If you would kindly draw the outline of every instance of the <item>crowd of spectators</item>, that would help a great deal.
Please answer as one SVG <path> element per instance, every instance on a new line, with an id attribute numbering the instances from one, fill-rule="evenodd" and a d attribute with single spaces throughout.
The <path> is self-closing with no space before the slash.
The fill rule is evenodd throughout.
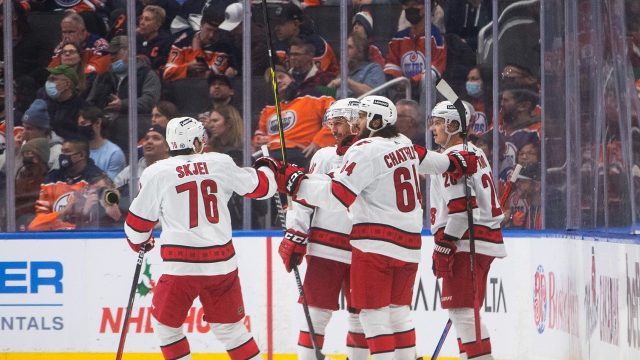
<path id="1" fill-rule="evenodd" d="M 14 0 L 14 119 L 20 151 L 16 151 L 16 173 L 1 180 L 16 179 L 17 222 L 21 229 L 38 230 L 119 226 L 128 205 L 130 174 L 126 155 L 132 151 L 139 153 L 138 171 L 168 156 L 163 129 L 172 117 L 190 115 L 202 120 L 209 134 L 208 150 L 228 153 L 238 164 L 242 163 L 243 127 L 251 127 L 253 152 L 266 144 L 274 157 L 281 157 L 278 124 L 271 95 L 255 94 L 256 118 L 247 120 L 239 110 L 238 81 L 242 72 L 243 4 L 232 0 L 136 0 L 137 29 L 127 34 L 125 1 L 95 1 L 66 2 Z M 429 15 L 423 0 L 353 1 L 347 48 L 346 94 L 342 91 L 336 39 L 324 37 L 337 27 L 337 17 L 314 22 L 308 13 L 318 7 L 336 5 L 330 1 L 270 2 L 267 9 L 272 28 L 276 73 L 288 160 L 304 166 L 319 147 L 333 145 L 333 135 L 321 125 L 325 111 L 335 99 L 360 96 L 400 75 L 410 80 L 413 98 L 407 100 L 396 86 L 382 92 L 397 102 L 399 130 L 418 144 L 426 144 L 424 106 L 420 101 L 426 75 L 435 81 L 444 76 L 467 103 L 472 113 L 468 139 L 486 148 L 489 159 L 497 149 L 499 180 L 503 185 L 517 163 L 526 167 L 506 207 L 505 227 L 540 228 L 541 118 L 539 69 L 523 64 L 502 62 L 498 92 L 500 109 L 496 117 L 500 143 L 493 146 L 493 97 L 491 64 L 478 63 L 479 31 L 491 21 L 492 0 L 432 0 Z M 266 38 L 260 5 L 253 7 L 251 76 L 270 92 Z M 60 36 L 48 47 L 45 34 L 33 34 L 28 17 L 43 12 L 54 14 Z M 129 36 L 135 36 L 137 99 L 128 99 Z M 385 35 L 380 9 L 383 4 L 396 11 L 392 33 Z M 139 129 L 128 129 L 128 108 L 137 106 Z M 233 198 L 234 229 L 241 226 L 242 202 Z M 139 149 L 128 149 L 128 138 L 132 132 L 138 135 Z M 432 18 L 430 39 L 426 39 L 424 23 L 427 16 Z M 425 46 L 431 49 L 431 64 L 426 64 Z M 540 58 L 533 48 L 532 53 L 519 55 Z M 111 192 L 119 198 L 112 203 Z"/>

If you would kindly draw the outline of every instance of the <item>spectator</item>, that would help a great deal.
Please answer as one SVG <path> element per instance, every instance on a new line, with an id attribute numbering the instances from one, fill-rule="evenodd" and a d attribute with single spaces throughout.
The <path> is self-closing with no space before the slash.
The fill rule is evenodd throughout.
<path id="1" fill-rule="evenodd" d="M 281 103 L 280 107 L 283 119 L 283 129 L 286 139 L 286 156 L 288 161 L 305 167 L 308 161 L 319 148 L 333 145 L 335 140 L 328 128 L 322 126 L 322 121 L 326 111 L 335 99 L 327 96 L 318 97 L 308 96 L 299 96 L 297 85 L 288 71 L 282 65 L 276 65 L 276 78 L 279 96 Z M 270 156 L 281 160 L 281 156 L 277 119 L 274 106 L 270 105 L 264 108 L 261 113 L 258 128 L 254 133 L 253 144 L 258 150 L 261 145 L 268 145 L 270 152 Z M 265 75 L 265 81 L 271 82 L 270 72 L 268 70 Z"/>
<path id="2" fill-rule="evenodd" d="M 77 120 L 80 108 L 84 107 L 86 103 L 84 99 L 78 95 L 78 87 L 79 79 L 76 71 L 67 65 L 62 64 L 55 67 L 51 67 L 47 69 L 50 74 L 45 84 L 44 91 L 46 93 L 39 96 L 46 101 L 47 109 L 49 114 L 51 127 L 53 131 L 64 139 L 77 135 Z"/>
<path id="3" fill-rule="evenodd" d="M 212 106 L 214 109 L 218 107 L 223 106 L 229 105 L 231 101 L 234 94 L 234 90 L 231 82 L 228 77 L 219 74 L 211 73 L 208 78 L 209 88 L 209 96 L 212 101 Z"/>
<path id="4" fill-rule="evenodd" d="M 458 35 L 476 52 L 478 43 L 478 34 L 480 29 L 492 21 L 492 5 L 491 0 L 446 0 L 444 13 L 445 17 L 445 24 L 447 33 L 454 33 Z"/>
<path id="5" fill-rule="evenodd" d="M 366 38 L 357 33 L 352 33 L 347 40 L 347 46 L 348 66 L 349 70 L 348 77 L 347 93 L 346 97 L 358 97 L 378 86 L 382 85 L 385 81 L 385 77 L 382 68 L 378 63 L 370 61 L 369 57 L 370 53 L 367 49 L 368 43 Z M 338 77 L 330 82 L 327 86 L 338 89 L 337 96 L 340 99 L 345 97 L 339 90 L 341 79 Z"/>
<path id="6" fill-rule="evenodd" d="M 84 191 L 88 184 L 93 183 L 106 176 L 93 162 L 89 156 L 89 145 L 85 140 L 73 140 L 65 140 L 62 146 L 62 151 L 59 157 L 59 169 L 51 171 L 45 178 L 41 186 L 40 194 L 35 207 L 36 215 L 33 221 L 28 226 L 28 231 L 42 231 L 75 229 L 86 221 L 89 208 L 85 213 Z"/>
<path id="7" fill-rule="evenodd" d="M 314 62 L 313 57 L 315 50 L 314 44 L 295 37 L 290 40 L 290 46 L 288 51 L 289 63 L 290 66 L 289 71 L 296 83 L 299 84 L 299 91 L 300 95 L 308 95 L 319 96 L 326 92 L 326 85 L 334 78 L 334 74 L 322 71 Z"/>
<path id="8" fill-rule="evenodd" d="M 425 130 L 425 126 L 423 121 L 417 122 L 424 117 L 420 117 L 420 107 L 417 101 L 409 99 L 400 99 L 396 104 L 397 114 L 396 127 L 399 133 L 404 135 L 410 139 L 412 143 L 424 146 L 426 141 Z"/>
<path id="9" fill-rule="evenodd" d="M 533 164 L 523 167 L 514 186 L 514 190 L 508 200 L 504 218 L 503 227 L 513 229 L 531 229 L 540 230 L 542 226 L 541 189 L 540 174 L 540 164 Z"/>
<path id="10" fill-rule="evenodd" d="M 176 106 L 172 103 L 168 101 L 162 100 L 157 103 L 153 108 L 151 114 L 151 125 L 158 125 L 165 128 L 170 119 L 178 116 L 178 110 Z"/>
<path id="11" fill-rule="evenodd" d="M 126 165 L 125 155 L 121 149 L 115 144 L 106 138 L 109 126 L 101 110 L 94 106 L 89 106 L 80 110 L 80 114 L 78 120 L 78 132 L 81 137 L 89 142 L 90 150 L 90 157 L 98 168 L 104 172 L 113 180 Z"/>
<path id="12" fill-rule="evenodd" d="M 69 66 L 76 71 L 78 78 L 78 83 L 77 88 L 79 96 L 85 97 L 90 86 L 90 82 L 88 81 L 88 77 L 85 73 L 85 66 L 83 58 L 83 49 L 76 43 L 68 42 L 64 42 L 60 54 L 61 60 L 61 64 Z M 95 73 L 90 73 L 91 82 L 95 77 Z"/>
<path id="13" fill-rule="evenodd" d="M 405 11 L 406 17 L 411 24 L 411 26 L 395 34 L 390 42 L 384 70 L 385 74 L 389 77 L 393 78 L 403 76 L 409 78 L 416 89 L 428 69 L 425 60 L 425 36 L 424 21 L 425 11 L 424 4 L 417 0 L 402 0 L 402 5 Z M 435 84 L 435 80 L 441 77 L 446 67 L 447 59 L 446 44 L 443 36 L 436 26 L 432 24 L 430 45 L 431 47 L 431 56 L 430 73 Z M 417 91 L 414 93 L 418 94 L 421 92 Z"/>
<path id="14" fill-rule="evenodd" d="M 148 5 L 157 6 L 165 11 L 165 15 L 160 28 L 162 32 L 169 33 L 171 24 L 180 9 L 181 4 L 185 2 L 181 0 L 136 0 L 136 16 L 140 17 Z M 121 35 L 126 35 L 126 33 L 122 33 Z"/>
<path id="15" fill-rule="evenodd" d="M 105 52 L 109 45 L 106 40 L 98 36 L 87 31 L 82 16 L 76 13 L 70 13 L 62 19 L 61 23 L 62 41 L 55 49 L 49 67 L 55 67 L 61 63 L 61 54 L 63 42 L 72 42 L 77 43 L 84 48 L 83 57 L 85 65 L 85 73 L 89 74 L 92 73 L 102 74 L 109 70 L 111 61 Z"/>
<path id="16" fill-rule="evenodd" d="M 142 149 L 143 155 L 138 161 L 138 179 L 145 169 L 152 164 L 158 161 L 169 157 L 169 148 L 166 142 L 166 127 L 158 124 L 153 124 L 146 132 L 142 141 Z M 129 187 L 131 172 L 130 166 L 126 166 L 115 178 L 114 181 L 115 187 L 119 190 L 121 197 L 120 208 L 127 208 L 131 201 Z M 136 184 L 139 182 L 136 179 Z"/>
<path id="17" fill-rule="evenodd" d="M 238 51 L 231 42 L 222 38 L 218 28 L 223 19 L 216 12 L 215 7 L 209 7 L 202 16 L 200 24 L 200 30 L 196 32 L 185 32 L 176 39 L 172 47 L 163 75 L 163 80 L 172 81 L 185 78 L 207 78 L 210 72 L 231 77 L 236 76 L 238 67 L 236 60 Z"/>
<path id="18" fill-rule="evenodd" d="M 255 76 L 261 76 L 269 65 L 267 54 L 267 39 L 263 21 L 251 21 L 251 47 L 252 51 L 251 66 L 251 74 Z M 242 49 L 243 37 L 243 27 L 239 26 L 243 19 L 243 4 L 239 2 L 228 5 L 225 11 L 225 20 L 220 24 L 219 29 L 229 32 L 235 48 Z"/>
<path id="19" fill-rule="evenodd" d="M 474 133 L 480 135 L 488 131 L 492 128 L 492 105 L 491 70 L 482 66 L 476 66 L 469 71 L 467 77 L 467 81 L 465 86 L 466 92 L 464 99 L 470 103 L 473 107 L 476 115 L 470 120 L 469 129 L 469 134 Z"/>
<path id="20" fill-rule="evenodd" d="M 166 31 L 162 30 L 162 26 L 165 21 L 166 13 L 164 9 L 155 5 L 147 5 L 139 18 L 136 33 L 137 55 L 141 55 L 145 56 L 149 59 L 152 68 L 160 74 L 162 74 L 170 52 L 172 43 L 171 37 Z"/>
<path id="21" fill-rule="evenodd" d="M 298 6 L 292 3 L 285 3 L 283 4 L 277 4 L 268 7 L 269 14 L 271 22 L 276 39 L 274 43 L 274 48 L 278 57 L 283 64 L 287 64 L 289 60 L 287 57 L 291 40 L 296 37 L 300 38 L 314 46 L 314 54 L 313 61 L 321 71 L 331 73 L 335 75 L 339 73 L 339 66 L 337 59 L 333 50 L 326 40 L 314 33 L 310 26 L 303 26 L 303 12 Z"/>
<path id="22" fill-rule="evenodd" d="M 128 45 L 126 36 L 116 36 L 111 41 L 108 51 L 111 55 L 113 62 L 111 68 L 108 72 L 97 77 L 94 82 L 87 98 L 87 102 L 102 109 L 110 115 L 113 136 L 112 140 L 122 148 L 125 148 L 127 143 L 126 117 L 131 101 L 128 97 Z M 138 114 L 150 114 L 154 104 L 158 102 L 161 92 L 161 83 L 159 77 L 144 60 L 137 59 L 136 67 L 137 87 L 137 98 L 135 103 L 137 107 Z"/>
<path id="23" fill-rule="evenodd" d="M 15 209 L 16 223 L 19 230 L 26 230 L 26 226 L 32 221 L 35 216 L 35 212 L 34 207 L 40 192 L 40 186 L 49 170 L 47 163 L 50 157 L 49 150 L 49 145 L 47 139 L 42 137 L 26 141 L 20 150 L 22 157 L 22 165 L 18 168 L 15 180 Z"/>
<path id="24" fill-rule="evenodd" d="M 540 117 L 534 113 L 538 100 L 537 94 L 527 90 L 514 89 L 510 90 L 506 90 L 502 92 L 501 108 L 503 114 L 504 122 L 501 132 L 505 137 L 505 166 L 511 167 L 515 166 L 516 157 L 519 150 L 527 143 L 540 143 L 540 132 L 541 126 Z M 504 169 L 500 168 L 501 175 Z M 506 181 L 506 178 L 501 178 L 502 181 Z"/>
<path id="25" fill-rule="evenodd" d="M 204 124 L 209 136 L 208 145 L 210 151 L 224 153 L 232 157 L 238 166 L 242 166 L 243 124 L 243 120 L 239 112 L 232 106 L 219 106 L 210 112 L 209 120 Z"/>
<path id="26" fill-rule="evenodd" d="M 354 15 L 352 22 L 352 35 L 355 33 L 362 35 L 368 42 L 368 58 L 373 62 L 379 64 L 381 68 L 384 67 L 385 60 L 380 50 L 371 40 L 374 35 L 373 19 L 371 14 L 366 11 L 360 11 Z"/>
<path id="27" fill-rule="evenodd" d="M 238 166 L 242 166 L 243 122 L 241 115 L 233 106 L 225 105 L 214 109 L 210 113 L 209 119 L 204 123 L 209 136 L 208 143 L 208 151 L 212 151 L 229 155 Z M 243 200 L 241 196 L 233 194 L 229 200 L 228 205 L 231 218 L 232 228 L 237 229 L 242 228 L 243 204 Z M 253 212 L 254 216 L 261 216 L 261 205 L 254 204 Z"/>
<path id="28" fill-rule="evenodd" d="M 528 143 L 523 145 L 518 152 L 517 157 L 517 163 L 524 167 L 531 166 L 540 165 L 540 144 L 535 142 L 531 142 L 533 143 Z"/>
<path id="29" fill-rule="evenodd" d="M 50 156 L 47 160 L 48 169 L 51 170 L 58 169 L 58 158 L 61 151 L 63 139 L 61 138 L 52 131 L 50 127 L 50 118 L 47 109 L 47 105 L 45 101 L 41 99 L 36 99 L 27 110 L 23 117 L 22 122 L 24 129 L 22 137 L 25 142 L 39 138 L 43 138 L 46 139 L 49 145 L 49 152 Z"/>

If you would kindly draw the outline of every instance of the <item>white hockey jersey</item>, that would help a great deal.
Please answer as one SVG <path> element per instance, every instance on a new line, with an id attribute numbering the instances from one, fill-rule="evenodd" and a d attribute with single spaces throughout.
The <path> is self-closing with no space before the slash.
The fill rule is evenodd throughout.
<path id="1" fill-rule="evenodd" d="M 353 144 L 345 154 L 342 168 L 335 173 L 333 179 L 326 175 L 312 174 L 301 184 L 297 196 L 310 204 L 329 209 L 342 209 L 349 208 L 353 223 L 350 245 L 362 251 L 380 254 L 409 262 L 419 263 L 420 258 L 422 219 L 423 214 L 418 176 L 419 156 L 408 137 L 401 135 L 393 138 L 372 137 L 360 140 Z"/>
<path id="2" fill-rule="evenodd" d="M 500 207 L 498 198 L 491 175 L 491 168 L 483 151 L 469 142 L 467 151 L 473 151 L 478 157 L 478 171 L 469 179 L 474 228 L 475 249 L 477 253 L 498 257 L 506 257 L 506 251 L 503 241 L 500 225 L 504 216 Z M 442 237 L 445 233 L 460 239 L 457 243 L 458 251 L 469 252 L 470 247 L 467 216 L 464 178 L 454 181 L 447 172 L 439 175 L 431 175 L 430 199 L 431 207 L 431 230 L 435 238 Z M 459 144 L 445 150 L 445 154 L 463 150 L 463 145 Z"/>
<path id="3" fill-rule="evenodd" d="M 319 208 L 309 205 L 301 201 L 293 201 L 287 212 L 286 221 L 287 229 L 291 229 L 308 234 L 307 254 L 349 264 L 351 264 L 351 253 L 350 236 L 352 225 L 352 221 L 346 208 L 340 207 L 335 209 Z M 339 171 L 343 161 L 343 156 L 337 154 L 337 146 L 323 148 L 317 151 L 311 160 L 309 168 L 309 174 L 330 174 L 332 170 Z"/>
<path id="4" fill-rule="evenodd" d="M 274 174 L 266 166 L 259 169 L 237 167 L 230 156 L 218 153 L 204 153 L 206 154 L 176 156 L 156 162 L 144 171 L 140 179 L 141 190 L 131 204 L 124 228 L 128 239 L 133 243 L 140 244 L 148 239 L 155 223 L 161 222 L 162 227 L 160 253 L 164 263 L 164 273 L 175 275 L 215 275 L 226 274 L 238 268 L 231 236 L 231 220 L 227 204 L 233 192 L 247 197 L 261 199 L 271 197 L 276 191 Z"/>

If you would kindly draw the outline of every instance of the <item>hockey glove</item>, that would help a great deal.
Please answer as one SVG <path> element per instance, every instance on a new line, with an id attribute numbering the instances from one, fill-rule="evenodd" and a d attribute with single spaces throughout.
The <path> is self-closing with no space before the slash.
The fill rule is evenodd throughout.
<path id="1" fill-rule="evenodd" d="M 436 278 L 449 277 L 453 275 L 454 255 L 457 249 L 455 242 L 456 238 L 445 233 L 441 239 L 435 239 L 434 249 L 432 257 L 433 262 L 432 269 Z"/>
<path id="2" fill-rule="evenodd" d="M 449 153 L 448 156 L 450 161 L 450 165 L 447 171 L 455 181 L 466 175 L 472 175 L 477 172 L 477 157 L 474 152 L 462 151 Z"/>
<path id="3" fill-rule="evenodd" d="M 132 250 L 137 253 L 142 249 L 143 245 L 146 245 L 145 252 L 145 253 L 148 252 L 154 248 L 155 244 L 155 240 L 152 234 L 148 240 L 144 242 L 139 244 L 136 244 L 132 243 L 127 237 L 127 241 Z"/>
<path id="4" fill-rule="evenodd" d="M 297 266 L 301 264 L 303 258 L 306 252 L 307 235 L 292 229 L 287 229 L 284 237 L 279 246 L 278 252 L 284 263 L 286 271 L 290 272 L 293 266 Z"/>
<path id="5" fill-rule="evenodd" d="M 268 156 L 262 156 L 254 161 L 253 166 L 255 169 L 259 169 L 261 167 L 265 166 L 271 169 L 274 174 L 276 174 L 282 170 L 283 166 L 279 161 L 272 157 Z"/>
<path id="6" fill-rule="evenodd" d="M 280 192 L 285 192 L 294 197 L 297 193 L 301 183 L 306 177 L 304 169 L 294 164 L 288 164 L 284 170 L 284 176 L 285 182 L 282 184 L 285 191 L 281 191 L 281 186 L 280 181 L 281 180 L 277 179 L 278 183 L 278 187 Z"/>

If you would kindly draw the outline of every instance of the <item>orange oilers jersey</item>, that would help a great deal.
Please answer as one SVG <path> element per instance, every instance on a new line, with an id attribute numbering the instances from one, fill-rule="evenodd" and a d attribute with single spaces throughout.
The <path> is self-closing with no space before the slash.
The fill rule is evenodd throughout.
<path id="1" fill-rule="evenodd" d="M 46 201 L 50 205 L 50 209 L 46 210 L 36 204 L 36 216 L 32 222 L 28 226 L 28 231 L 46 231 L 70 229 L 75 229 L 76 225 L 70 222 L 66 222 L 59 218 L 58 212 L 66 207 L 70 195 L 85 188 L 88 184 L 84 179 L 79 182 L 72 184 L 60 181 L 42 184 L 38 202 Z"/>
<path id="2" fill-rule="evenodd" d="M 190 64 L 196 61 L 204 61 L 210 70 L 217 74 L 224 74 L 229 67 L 237 68 L 233 56 L 233 46 L 225 41 L 218 41 L 210 45 L 195 50 L 191 46 L 193 35 L 190 36 L 184 35 L 177 39 L 171 48 L 163 74 L 163 80 L 177 80 L 187 77 L 187 69 Z"/>
<path id="3" fill-rule="evenodd" d="M 289 102 L 280 104 L 283 123 L 283 129 L 285 136 L 287 148 L 303 148 L 307 146 L 312 142 L 322 147 L 335 145 L 335 139 L 328 128 L 322 126 L 322 122 L 325 112 L 336 99 L 328 96 L 315 97 L 307 95 L 307 96 L 298 97 Z M 279 149 L 278 121 L 276 115 L 275 106 L 270 105 L 265 107 L 261 113 L 258 128 L 254 135 L 267 135 L 269 138 L 269 150 Z"/>
<path id="4" fill-rule="evenodd" d="M 414 82 L 420 82 L 423 72 L 424 74 L 427 68 L 425 56 L 425 35 L 418 37 L 410 33 L 410 27 L 397 33 L 389 43 L 386 63 L 384 67 L 385 74 L 394 77 L 404 76 L 410 79 Z M 441 77 L 446 67 L 447 56 L 445 39 L 436 26 L 432 25 L 431 48 L 431 70 Z"/>
<path id="5" fill-rule="evenodd" d="M 83 53 L 83 58 L 85 65 L 85 73 L 89 74 L 94 72 L 98 74 L 102 74 L 110 70 L 111 64 L 111 56 L 105 52 L 109 48 L 109 43 L 105 39 L 90 33 L 86 40 L 86 46 Z M 55 67 L 61 64 L 61 60 L 62 42 L 56 48 L 48 67 Z"/>

